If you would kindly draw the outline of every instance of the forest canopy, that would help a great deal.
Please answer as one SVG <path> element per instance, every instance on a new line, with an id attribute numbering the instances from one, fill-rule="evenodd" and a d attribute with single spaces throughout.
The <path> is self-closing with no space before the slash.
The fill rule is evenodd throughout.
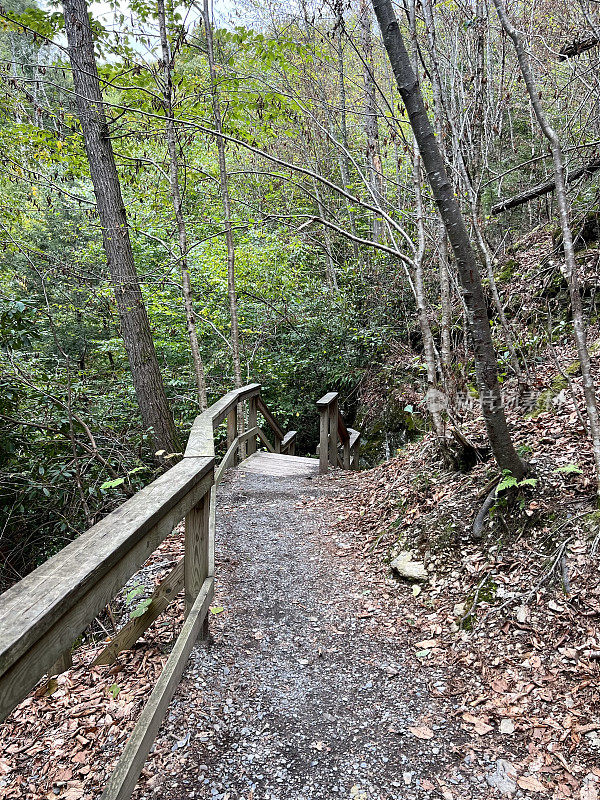
<path id="1" fill-rule="evenodd" d="M 456 464 L 464 397 L 479 397 L 487 436 L 466 449 L 493 452 L 501 474 L 521 480 L 527 468 L 517 455 L 502 409 L 501 387 L 512 380 L 521 395 L 536 388 L 530 373 L 548 342 L 572 333 L 585 384 L 581 407 L 596 468 L 600 470 L 600 433 L 587 340 L 595 319 L 594 293 L 577 256 L 599 236 L 600 95 L 598 61 L 600 20 L 595 3 L 512 2 L 376 3 L 285 4 L 244 2 L 212 17 L 208 5 L 135 2 L 104 15 L 79 0 L 57 6 L 10 0 L 0 12 L 0 241 L 0 546 L 4 585 L 18 579 L 176 460 L 196 414 L 232 387 L 256 380 L 284 426 L 298 428 L 300 454 L 314 453 L 318 435 L 314 401 L 328 389 L 340 390 L 348 419 L 381 444 L 364 452 L 364 466 L 373 465 L 408 436 L 433 428 L 442 451 Z M 528 315 L 508 298 L 517 244 L 536 230 L 553 234 L 553 259 L 538 266 L 547 277 L 542 306 Z"/>

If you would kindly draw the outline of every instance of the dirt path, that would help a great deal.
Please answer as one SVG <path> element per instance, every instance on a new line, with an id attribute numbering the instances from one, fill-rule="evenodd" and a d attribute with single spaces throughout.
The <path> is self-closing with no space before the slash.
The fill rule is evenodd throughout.
<path id="1" fill-rule="evenodd" d="M 383 590 L 344 553 L 345 542 L 331 533 L 322 512 L 316 512 L 310 500 L 339 491 L 339 482 L 330 479 L 278 478 L 236 472 L 219 489 L 217 552 L 218 589 L 215 604 L 224 609 L 211 617 L 211 640 L 197 647 L 150 758 L 137 798 L 210 798 L 214 800 L 317 800 L 335 798 L 470 798 L 491 796 L 480 767 L 462 744 L 463 734 L 431 691 L 449 691 L 437 674 L 424 670 L 416 672 L 406 632 L 378 624 L 377 612 L 369 613 L 370 598 Z M 451 791 L 446 795 L 435 776 L 440 776 Z"/>

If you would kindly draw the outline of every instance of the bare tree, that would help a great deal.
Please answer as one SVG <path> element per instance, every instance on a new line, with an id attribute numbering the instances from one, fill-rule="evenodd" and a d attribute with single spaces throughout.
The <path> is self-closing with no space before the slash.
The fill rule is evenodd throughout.
<path id="1" fill-rule="evenodd" d="M 165 111 L 165 124 L 169 162 L 169 181 L 171 197 L 178 231 L 179 259 L 182 281 L 182 290 L 186 320 L 186 325 L 189 339 L 200 410 L 207 409 L 207 396 L 204 366 L 197 333 L 190 274 L 187 256 L 188 252 L 187 231 L 183 208 L 179 179 L 179 165 L 177 135 L 173 113 L 172 56 L 168 39 L 164 0 L 157 0 L 157 11 L 161 40 L 163 81 L 163 103 Z"/>
<path id="2" fill-rule="evenodd" d="M 235 387 L 242 386 L 239 337 L 238 312 L 235 279 L 235 248 L 231 216 L 231 208 L 228 176 L 225 155 L 225 141 L 222 135 L 223 131 L 222 118 L 215 66 L 213 32 L 208 0 L 204 0 L 203 10 L 210 78 L 210 88 L 212 100 L 214 123 L 217 134 L 216 139 L 218 154 L 218 158 L 221 194 L 224 214 L 224 223 L 227 251 L 227 259 L 228 291 L 231 325 L 231 345 L 234 373 Z"/>
<path id="3" fill-rule="evenodd" d="M 544 111 L 523 37 L 511 21 L 502 0 L 494 0 L 494 4 L 503 28 L 514 43 L 519 65 L 536 119 L 551 148 L 554 167 L 555 194 L 559 213 L 565 263 L 563 271 L 568 282 L 572 312 L 574 336 L 578 353 L 582 378 L 598 484 L 598 491 L 600 494 L 600 424 L 595 387 L 591 372 L 591 362 L 587 344 L 587 336 L 581 297 L 578 265 L 576 260 L 570 223 L 570 207 L 566 189 L 564 155 L 558 134 L 550 123 Z"/>
<path id="4" fill-rule="evenodd" d="M 467 317 L 475 358 L 475 366 L 483 416 L 493 453 L 500 468 L 509 470 L 518 479 L 524 474 L 524 466 L 516 452 L 508 427 L 498 381 L 497 364 L 478 265 L 463 217 L 446 170 L 424 103 L 422 95 L 390 0 L 373 0 L 374 9 L 392 67 L 439 211 L 455 256 L 457 269 L 467 310 Z"/>
<path id="5" fill-rule="evenodd" d="M 101 91 L 94 50 L 94 42 L 86 0 L 65 0 L 63 6 L 68 45 L 78 112 L 101 224 L 104 246 L 120 319 L 121 333 L 127 354 L 143 424 L 152 431 L 155 448 L 171 453 L 178 451 L 178 436 L 165 391 L 133 256 L 126 214 Z"/>

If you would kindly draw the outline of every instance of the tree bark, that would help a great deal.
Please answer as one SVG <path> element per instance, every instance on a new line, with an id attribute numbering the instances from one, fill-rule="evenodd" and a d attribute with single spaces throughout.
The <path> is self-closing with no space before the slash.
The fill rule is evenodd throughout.
<path id="1" fill-rule="evenodd" d="M 360 0 L 360 33 L 363 62 L 364 110 L 364 127 L 366 138 L 366 158 L 369 182 L 374 199 L 377 205 L 383 206 L 383 179 L 378 124 L 376 90 L 373 72 L 374 66 L 372 45 L 370 12 L 367 0 Z M 381 217 L 374 215 L 373 220 L 373 238 L 380 241 L 384 235 L 384 225 Z"/>
<path id="2" fill-rule="evenodd" d="M 187 232 L 183 209 L 178 173 L 179 167 L 177 149 L 177 139 L 173 115 L 172 60 L 167 34 L 164 0 L 157 0 L 157 9 L 160 32 L 162 55 L 163 81 L 163 103 L 166 117 L 165 122 L 167 145 L 169 156 L 169 182 L 172 201 L 178 232 L 179 258 L 182 280 L 182 290 L 186 320 L 186 325 L 190 344 L 200 410 L 204 411 L 208 407 L 204 365 L 200 350 L 193 307 L 191 280 L 187 258 L 188 247 L 187 242 Z"/>
<path id="3" fill-rule="evenodd" d="M 121 332 L 128 358 L 143 425 L 152 430 L 152 438 L 156 449 L 172 453 L 179 451 L 178 435 L 166 396 L 133 256 L 126 214 L 103 102 L 94 51 L 94 43 L 86 0 L 64 0 L 63 5 L 68 45 L 78 112 L 103 235 L 103 241 L 119 314 Z"/>
<path id="4" fill-rule="evenodd" d="M 515 450 L 505 416 L 497 373 L 497 364 L 478 266 L 462 215 L 446 170 L 402 36 L 392 5 L 391 0 L 373 0 L 373 5 L 392 67 L 439 211 L 455 256 L 457 269 L 468 314 L 468 324 L 474 350 L 475 366 L 483 416 L 493 453 L 500 468 L 509 470 L 518 480 L 524 473 L 524 466 Z"/>
<path id="5" fill-rule="evenodd" d="M 349 149 L 346 114 L 346 99 L 345 76 L 342 33 L 344 25 L 343 14 L 340 8 L 337 21 L 336 38 L 338 57 L 338 78 L 340 101 L 339 117 L 340 121 L 340 138 L 345 151 L 339 153 L 340 170 L 343 187 L 348 191 L 350 187 L 350 178 L 349 161 L 347 153 Z M 355 238 L 357 235 L 355 217 L 350 201 L 346 199 L 346 206 L 351 233 Z M 358 244 L 353 241 L 353 251 L 358 264 L 362 267 L 362 260 Z"/>
<path id="6" fill-rule="evenodd" d="M 449 375 L 452 355 L 450 330 L 452 317 L 452 298 L 449 272 L 448 241 L 443 222 L 439 218 L 437 225 L 436 237 L 438 246 L 439 262 L 441 317 L 440 323 L 441 333 L 441 360 L 445 378 Z M 422 0 L 422 6 L 426 29 L 428 46 L 433 67 L 433 72 L 431 80 L 434 111 L 434 127 L 442 157 L 446 157 L 446 152 L 444 132 L 444 107 L 441 83 L 437 66 L 437 51 L 435 25 L 433 15 L 433 10 L 430 4 L 431 0 Z"/>
<path id="7" fill-rule="evenodd" d="M 231 325 L 231 345 L 235 385 L 238 389 L 242 384 L 239 339 L 238 311 L 235 278 L 235 249 L 231 218 L 231 210 L 225 154 L 225 143 L 222 135 L 222 119 L 215 67 L 213 33 L 208 0 L 204 0 L 203 13 L 205 27 L 209 68 L 214 121 L 216 132 L 221 194 L 224 213 L 224 222 L 227 250 L 228 297 L 229 301 Z"/>
<path id="8" fill-rule="evenodd" d="M 570 225 L 570 209 L 567 197 L 565 175 L 565 161 L 558 135 L 548 120 L 543 109 L 528 55 L 526 51 L 522 36 L 509 18 L 501 0 L 493 0 L 502 26 L 514 44 L 519 65 L 536 119 L 551 148 L 553 158 L 556 200 L 559 211 L 565 261 L 565 276 L 568 280 L 573 320 L 574 336 L 578 353 L 593 449 L 597 480 L 597 490 L 600 495 L 600 426 L 595 387 L 591 372 L 591 361 L 587 345 L 587 336 L 583 313 L 578 270 Z"/>

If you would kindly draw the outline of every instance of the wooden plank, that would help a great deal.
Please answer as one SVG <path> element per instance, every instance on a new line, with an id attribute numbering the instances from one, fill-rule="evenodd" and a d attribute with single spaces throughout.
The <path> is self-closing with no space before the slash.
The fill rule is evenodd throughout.
<path id="1" fill-rule="evenodd" d="M 344 419 L 342 415 L 338 409 L 338 433 L 339 439 L 343 445 L 344 444 L 349 441 L 350 435 Z"/>
<path id="2" fill-rule="evenodd" d="M 354 470 L 359 470 L 360 443 L 361 433 L 354 429 L 349 428 L 350 440 L 351 463 L 350 468 Z"/>
<path id="3" fill-rule="evenodd" d="M 196 418 L 192 426 L 184 455 L 187 458 L 207 455 L 214 456 L 213 432 L 223 422 L 230 412 L 234 408 L 243 400 L 255 397 L 260 393 L 260 384 L 254 383 L 231 391 L 221 398 Z"/>
<path id="4" fill-rule="evenodd" d="M 140 567 L 188 511 L 212 488 L 212 460 L 207 460 L 211 471 L 161 519 L 126 553 L 122 553 L 120 558 L 110 571 L 90 585 L 86 594 L 77 596 L 76 602 L 62 605 L 63 612 L 52 626 L 42 624 L 48 618 L 52 619 L 53 605 L 45 617 L 41 617 L 39 623 L 22 632 L 22 638 L 16 637 L 17 646 L 7 655 L 22 651 L 21 657 L 12 662 L 0 679 L 0 721 L 4 718 L 48 670 L 64 650 L 69 649 L 75 639 L 94 619 Z M 26 637 L 28 644 L 23 651 L 23 641 Z M 69 564 L 74 572 L 77 566 Z M 5 610 L 2 606 L 2 617 Z"/>
<path id="5" fill-rule="evenodd" d="M 207 456 L 214 458 L 215 454 L 214 443 L 214 430 L 211 417 L 208 412 L 204 412 L 203 414 L 197 417 L 193 424 L 184 454 L 184 459 Z"/>
<path id="6" fill-rule="evenodd" d="M 251 396 L 248 400 L 248 427 L 250 430 L 257 427 L 258 400 L 257 396 Z M 248 441 L 247 452 L 250 455 L 256 452 L 256 437 L 252 436 Z"/>
<path id="7" fill-rule="evenodd" d="M 257 434 L 256 434 L 266 447 L 269 453 L 276 453 L 276 450 L 270 442 L 261 428 L 256 428 Z"/>
<path id="8" fill-rule="evenodd" d="M 335 400 L 330 403 L 328 408 L 329 424 L 329 451 L 328 455 L 330 464 L 336 466 L 338 463 L 338 418 L 339 414 L 337 397 Z"/>
<path id="9" fill-rule="evenodd" d="M 73 664 L 72 654 L 72 650 L 68 649 L 62 653 L 49 670 L 47 675 L 52 676 L 58 675 L 72 668 Z"/>
<path id="10" fill-rule="evenodd" d="M 329 408 L 328 404 L 320 409 L 320 437 L 319 454 L 320 474 L 326 474 L 328 470 L 329 460 Z"/>
<path id="11" fill-rule="evenodd" d="M 235 457 L 237 451 L 240 445 L 246 442 L 251 438 L 260 435 L 261 431 L 257 426 L 254 429 L 248 430 L 236 437 L 232 444 L 224 456 L 215 473 L 215 483 L 217 486 L 220 482 L 226 469 L 234 465 Z"/>
<path id="12" fill-rule="evenodd" d="M 187 513 L 185 520 L 185 547 L 184 570 L 185 608 L 186 614 L 190 611 L 209 572 L 209 525 L 211 500 L 210 493 L 206 493 L 200 500 L 198 504 Z"/>
<path id="13" fill-rule="evenodd" d="M 135 559 L 128 558 L 126 567 L 131 569 L 124 582 L 144 561 L 151 551 L 147 549 L 153 541 L 160 543 L 187 511 L 191 502 L 197 502 L 198 490 L 205 493 L 212 482 L 213 459 L 184 459 L 139 492 L 61 551 L 12 587 L 0 597 L 0 675 L 4 674 L 27 650 L 74 606 L 86 596 L 92 588 L 122 560 L 135 550 L 137 543 L 147 540 L 140 552 L 141 561 L 137 564 Z M 89 609 L 92 619 L 114 595 Z M 82 631 L 77 630 L 73 632 L 73 639 Z"/>
<path id="14" fill-rule="evenodd" d="M 295 475 L 307 477 L 311 477 L 319 473 L 319 462 L 315 459 L 305 458 L 258 452 L 243 462 L 238 469 L 243 472 L 275 476 L 287 476 Z"/>
<path id="15" fill-rule="evenodd" d="M 91 666 L 112 664 L 119 653 L 125 650 L 131 649 L 139 638 L 177 596 L 183 587 L 184 583 L 184 559 L 182 558 L 157 587 L 152 596 L 151 601 L 144 613 L 140 617 L 132 618 L 114 637 L 93 662 Z"/>
<path id="16" fill-rule="evenodd" d="M 280 452 L 284 454 L 292 455 L 293 456 L 295 452 L 295 442 L 297 434 L 297 431 L 290 431 L 286 433 L 281 443 Z"/>
<path id="17" fill-rule="evenodd" d="M 238 419 L 237 409 L 237 405 L 231 408 L 227 416 L 227 445 L 229 449 L 237 436 Z"/>
<path id="18" fill-rule="evenodd" d="M 240 442 L 240 437 L 236 437 L 232 442 L 215 472 L 215 484 L 218 486 L 226 469 L 232 466 L 234 466 Z"/>
<path id="19" fill-rule="evenodd" d="M 350 470 L 351 464 L 351 454 L 350 450 L 349 439 L 343 443 L 343 469 Z"/>
<path id="20" fill-rule="evenodd" d="M 328 407 L 330 404 L 339 398 L 339 392 L 330 392 L 326 394 L 316 402 L 317 407 L 320 409 Z"/>
<path id="21" fill-rule="evenodd" d="M 156 736 L 174 693 L 178 685 L 198 635 L 207 616 L 214 589 L 214 582 L 212 578 L 206 578 L 185 621 L 179 636 L 151 695 L 143 710 L 116 766 L 101 796 L 101 800 L 129 800 L 138 780 L 151 746 Z"/>
<path id="22" fill-rule="evenodd" d="M 283 430 L 260 396 L 257 398 L 257 404 L 259 412 L 261 413 L 273 431 L 277 440 L 281 441 L 284 437 L 285 434 Z"/>
<path id="23" fill-rule="evenodd" d="M 361 436 L 361 432 L 351 428 L 347 428 L 350 435 L 350 448 L 354 448 L 359 441 Z"/>

